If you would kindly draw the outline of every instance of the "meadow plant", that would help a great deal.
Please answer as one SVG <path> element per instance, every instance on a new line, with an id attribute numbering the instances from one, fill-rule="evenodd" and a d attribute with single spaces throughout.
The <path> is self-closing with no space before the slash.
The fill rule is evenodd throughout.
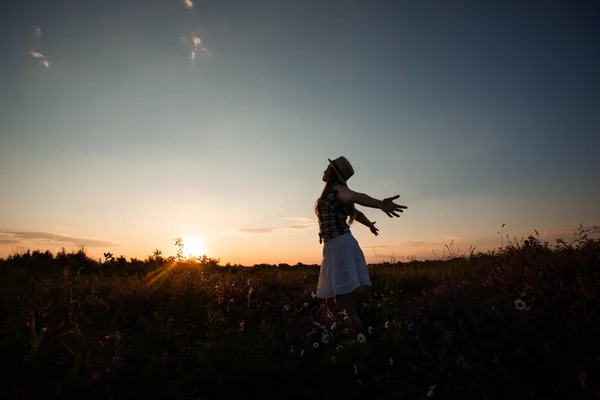
<path id="1" fill-rule="evenodd" d="M 158 249 L 145 260 L 117 258 L 108 252 L 103 263 L 87 257 L 83 249 L 72 253 L 27 251 L 0 260 L 0 347 L 7 372 L 0 377 L 3 398 L 80 398 L 157 396 L 169 398 L 276 397 L 329 397 L 487 399 L 522 398 L 597 398 L 600 394 L 600 345 L 596 337 L 600 329 L 600 242 L 582 228 L 574 241 L 550 244 L 533 235 L 522 241 L 509 241 L 499 250 L 461 256 L 449 246 L 445 260 L 397 262 L 369 265 L 373 286 L 358 291 L 358 303 L 366 334 L 357 334 L 347 329 L 346 313 L 326 306 L 315 294 L 319 270 L 317 265 L 220 266 L 216 258 L 185 259 L 181 245 L 175 256 L 164 257 Z"/>

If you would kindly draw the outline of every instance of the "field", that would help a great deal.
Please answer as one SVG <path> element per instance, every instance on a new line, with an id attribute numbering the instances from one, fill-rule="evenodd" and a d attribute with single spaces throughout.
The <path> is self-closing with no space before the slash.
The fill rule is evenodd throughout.
<path id="1" fill-rule="evenodd" d="M 4 371 L 0 378 L 0 395 L 5 399 L 78 398 L 143 398 L 150 397 L 192 399 L 229 398 L 355 398 L 522 399 L 531 398 L 600 399 L 600 242 L 583 233 L 573 242 L 542 243 L 534 237 L 489 253 L 474 253 L 436 261 L 369 265 L 373 285 L 359 291 L 359 312 L 367 333 L 365 343 L 344 331 L 344 314 L 327 308 L 322 300 L 314 298 L 319 266 L 221 266 L 215 259 L 185 260 L 156 254 L 143 261 L 108 258 L 102 262 L 92 260 L 82 251 L 75 253 L 25 252 L 0 260 L 0 346 Z"/>

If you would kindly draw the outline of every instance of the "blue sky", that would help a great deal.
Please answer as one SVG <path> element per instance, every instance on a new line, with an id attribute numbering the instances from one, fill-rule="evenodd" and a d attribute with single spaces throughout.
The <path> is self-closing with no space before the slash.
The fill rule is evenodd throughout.
<path id="1" fill-rule="evenodd" d="M 348 186 L 377 198 L 399 195 L 408 209 L 400 219 L 391 220 L 378 210 L 363 210 L 380 228 L 379 238 L 358 224 L 351 226 L 370 263 L 391 256 L 431 257 L 452 240 L 465 252 L 471 244 L 483 250 L 500 244 L 499 227 L 505 222 L 504 233 L 520 239 L 537 229 L 545 238 L 570 237 L 580 223 L 588 227 L 600 223 L 600 134 L 600 54 L 599 7 L 591 2 L 301 1 L 126 1 L 23 1 L 1 14 L 9 16 L 1 25 L 3 72 L 0 77 L 0 256 L 28 247 L 55 249 L 84 244 L 93 256 L 107 251 L 142 258 L 156 248 L 172 254 L 175 236 L 204 238 L 207 254 L 232 262 L 321 262 L 313 205 L 322 188 L 321 176 L 329 158 L 345 155 L 357 171 Z"/>

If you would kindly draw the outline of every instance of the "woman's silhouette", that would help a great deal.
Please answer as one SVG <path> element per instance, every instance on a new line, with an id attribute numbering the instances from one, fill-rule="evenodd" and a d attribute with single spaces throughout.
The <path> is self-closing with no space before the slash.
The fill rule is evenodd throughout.
<path id="1" fill-rule="evenodd" d="M 371 284 L 364 254 L 350 231 L 349 225 L 355 220 L 368 227 L 374 235 L 378 236 L 378 230 L 375 226 L 375 221 L 371 222 L 364 214 L 355 208 L 355 204 L 382 210 L 392 219 L 408 207 L 393 203 L 400 195 L 380 200 L 375 199 L 365 194 L 349 190 L 346 181 L 355 174 L 353 168 L 345 157 L 340 157 L 332 161 L 328 159 L 329 165 L 324 172 L 322 180 L 326 183 L 324 189 L 315 206 L 315 212 L 318 218 L 320 230 L 319 234 L 320 242 L 324 242 L 322 261 L 316 296 L 320 298 L 325 298 L 330 307 L 334 300 L 336 305 L 347 312 L 351 323 L 351 327 L 357 333 L 362 333 L 362 325 L 357 312 L 356 301 L 356 289 Z"/>

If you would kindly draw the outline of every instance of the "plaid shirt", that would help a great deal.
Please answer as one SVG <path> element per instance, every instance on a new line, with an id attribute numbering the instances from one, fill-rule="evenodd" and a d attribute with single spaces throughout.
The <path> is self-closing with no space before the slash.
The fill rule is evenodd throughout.
<path id="1" fill-rule="evenodd" d="M 343 186 L 348 187 L 345 184 L 335 183 L 325 194 L 318 204 L 318 219 L 320 231 L 319 236 L 319 243 L 326 242 L 335 237 L 345 234 L 350 233 L 350 228 L 346 221 L 352 212 L 352 206 L 342 203 L 336 196 L 337 189 Z"/>

